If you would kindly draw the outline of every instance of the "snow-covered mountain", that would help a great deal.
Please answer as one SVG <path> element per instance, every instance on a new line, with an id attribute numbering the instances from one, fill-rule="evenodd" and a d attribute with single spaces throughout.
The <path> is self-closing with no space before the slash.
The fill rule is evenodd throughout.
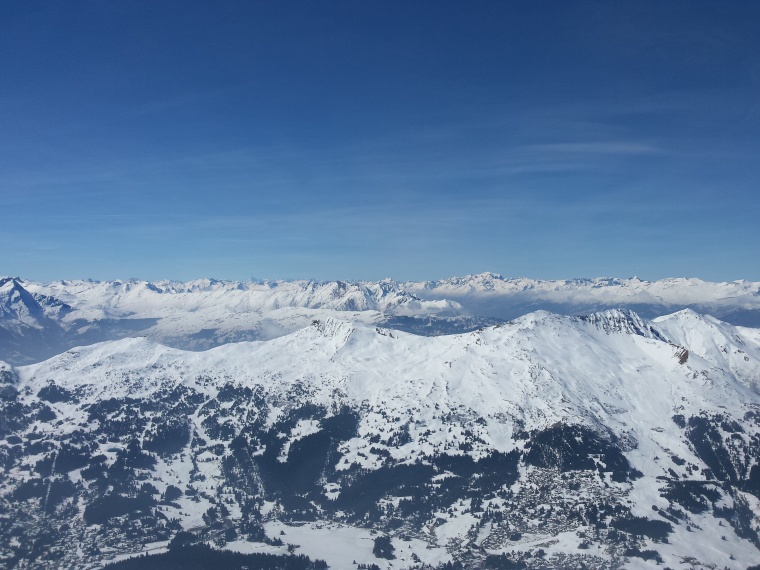
<path id="1" fill-rule="evenodd" d="M 725 282 L 708 282 L 697 279 L 673 278 L 649 282 L 635 277 L 626 279 L 604 278 L 561 280 L 538 280 L 523 278 L 506 278 L 492 272 L 434 281 L 400 283 L 405 290 L 422 298 L 444 298 L 459 302 L 469 314 L 486 315 L 496 318 L 511 319 L 535 310 L 549 310 L 562 314 L 580 314 L 608 308 L 626 308 L 634 310 L 645 318 L 652 318 L 687 308 L 703 314 L 710 314 L 732 324 L 760 327 L 760 282 L 741 281 Z"/>
<path id="2" fill-rule="evenodd" d="M 56 297 L 67 302 L 80 312 L 79 317 L 94 320 L 106 318 L 122 318 L 137 314 L 170 311 L 196 312 L 210 309 L 229 312 L 270 312 L 286 308 L 300 308 L 350 312 L 373 311 L 397 316 L 434 315 L 456 316 L 460 308 L 455 304 L 437 300 L 423 301 L 404 291 L 391 281 L 350 283 L 341 281 L 320 282 L 312 281 L 239 282 L 200 279 L 184 283 L 167 281 L 149 282 L 136 280 L 103 282 L 93 281 L 59 281 L 45 285 L 29 282 L 25 284 L 30 291 Z"/>
<path id="3" fill-rule="evenodd" d="M 309 325 L 312 321 L 335 318 L 426 335 L 466 332 L 515 318 L 538 309 L 569 315 L 591 313 L 602 309 L 623 308 L 634 310 L 644 318 L 652 318 L 686 308 L 738 325 L 760 326 L 760 282 L 709 283 L 693 279 L 671 279 L 653 282 L 630 279 L 582 279 L 566 281 L 545 281 L 506 278 L 489 273 L 432 282 L 340 282 L 290 281 L 236 282 L 202 279 L 184 283 L 169 281 L 59 281 L 45 284 L 7 278 L 0 280 L 0 305 L 11 293 L 24 302 L 11 310 L 0 310 L 0 358 L 19 365 L 39 361 L 71 347 L 140 335 L 169 346 L 192 350 L 203 350 L 230 342 L 273 339 Z"/>
<path id="4" fill-rule="evenodd" d="M 59 318 L 67 315 L 68 307 L 55 299 L 44 296 L 36 297 L 23 287 L 19 280 L 11 278 L 0 278 L 0 358 L 14 362 L 27 362 L 51 356 L 67 348 L 65 340 L 65 331 L 59 323 Z"/>
<path id="5" fill-rule="evenodd" d="M 112 556 L 163 548 L 181 529 L 221 547 L 252 552 L 295 552 L 326 560 L 332 569 L 374 564 L 384 568 L 418 568 L 457 563 L 469 568 L 637 568 L 651 565 L 744 568 L 760 560 L 760 334 L 685 310 L 650 322 L 625 309 L 571 318 L 539 310 L 498 326 L 457 335 L 425 337 L 330 317 L 273 340 L 230 344 L 202 352 L 184 352 L 138 337 L 73 349 L 36 365 L 0 368 L 0 459 L 0 549 L 9 565 L 24 561 L 33 567 L 74 566 L 86 555 L 93 567 Z"/>
<path id="6" fill-rule="evenodd" d="M 444 300 L 422 300 L 406 292 L 390 281 L 374 283 L 319 282 L 309 281 L 237 282 L 202 279 L 184 283 L 167 281 L 151 282 L 135 280 L 102 282 L 88 280 L 55 282 L 43 284 L 17 279 L 7 279 L 18 291 L 33 302 L 36 298 L 44 303 L 34 310 L 54 327 L 30 328 L 22 317 L 12 312 L 0 313 L 0 330 L 12 331 L 15 339 L 22 339 L 27 332 L 31 335 L 24 352 L 24 343 L 0 344 L 0 358 L 20 364 L 38 361 L 75 346 L 140 335 L 168 345 L 191 350 L 204 349 L 230 342 L 275 338 L 306 326 L 316 319 L 338 317 L 361 323 L 388 325 L 430 334 L 473 329 L 492 321 L 467 317 L 457 303 Z"/>

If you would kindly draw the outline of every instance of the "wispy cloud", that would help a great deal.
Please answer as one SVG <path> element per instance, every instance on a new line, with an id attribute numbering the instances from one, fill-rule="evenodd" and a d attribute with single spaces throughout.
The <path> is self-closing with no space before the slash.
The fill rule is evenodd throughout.
<path id="1" fill-rule="evenodd" d="M 217 88 L 215 89 L 208 89 L 185 93 L 177 96 L 160 99 L 147 103 L 135 108 L 131 114 L 136 117 L 160 114 L 174 110 L 193 106 L 208 100 L 228 94 L 232 90 L 229 88 Z"/>
<path id="2" fill-rule="evenodd" d="M 527 145 L 523 148 L 528 151 L 557 153 L 603 155 L 645 155 L 664 154 L 668 151 L 653 145 L 635 142 L 615 141 L 605 141 L 603 142 L 576 142 L 541 144 Z"/>

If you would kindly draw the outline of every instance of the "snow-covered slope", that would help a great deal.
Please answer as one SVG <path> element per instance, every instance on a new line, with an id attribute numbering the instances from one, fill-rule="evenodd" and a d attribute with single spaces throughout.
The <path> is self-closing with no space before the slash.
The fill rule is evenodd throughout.
<path id="1" fill-rule="evenodd" d="M 760 342 L 752 332 L 683 312 L 651 323 L 628 311 L 609 311 L 576 318 L 539 311 L 502 325 L 459 335 L 426 337 L 330 318 L 270 341 L 230 344 L 204 352 L 183 352 L 140 337 L 73 349 L 47 361 L 9 371 L 0 446 L 6 466 L 1 492 L 14 517 L 8 528 L 41 529 L 68 516 L 68 526 L 56 540 L 76 542 L 82 550 L 140 551 L 144 542 L 166 541 L 181 528 L 237 549 L 277 549 L 274 533 L 293 530 L 303 553 L 330 561 L 330 550 L 319 537 L 326 527 L 360 540 L 362 526 L 389 535 L 398 555 L 394 568 L 457 560 L 470 565 L 521 563 L 531 566 L 612 568 L 645 566 L 649 557 L 676 568 L 687 556 L 699 563 L 742 569 L 760 557 L 757 529 L 760 522 L 760 399 L 754 374 L 760 361 Z M 389 567 L 389 561 L 369 557 L 369 549 L 355 549 L 353 560 Z M 7 531 L 2 548 L 30 557 Z"/>

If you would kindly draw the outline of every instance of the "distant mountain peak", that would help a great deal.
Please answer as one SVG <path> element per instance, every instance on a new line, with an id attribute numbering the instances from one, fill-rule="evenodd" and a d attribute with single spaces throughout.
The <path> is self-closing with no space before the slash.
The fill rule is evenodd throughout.
<path id="1" fill-rule="evenodd" d="M 14 278 L 6 278 L 0 285 L 0 319 L 9 320 L 16 319 L 29 326 L 40 328 L 44 325 L 40 322 L 44 320 L 44 311 L 42 307 L 31 293 L 24 288 L 18 279 Z"/>

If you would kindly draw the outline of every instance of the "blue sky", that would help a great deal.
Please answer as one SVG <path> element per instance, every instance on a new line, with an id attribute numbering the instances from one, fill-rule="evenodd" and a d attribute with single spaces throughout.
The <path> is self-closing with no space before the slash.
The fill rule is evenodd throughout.
<path id="1" fill-rule="evenodd" d="M 225 2 L 0 2 L 0 273 L 40 280 L 63 278 L 217 278 L 426 279 L 486 271 L 539 278 L 588 276 L 695 277 L 712 280 L 760 279 L 760 2 L 669 1 L 599 2 L 281 1 Z"/>

